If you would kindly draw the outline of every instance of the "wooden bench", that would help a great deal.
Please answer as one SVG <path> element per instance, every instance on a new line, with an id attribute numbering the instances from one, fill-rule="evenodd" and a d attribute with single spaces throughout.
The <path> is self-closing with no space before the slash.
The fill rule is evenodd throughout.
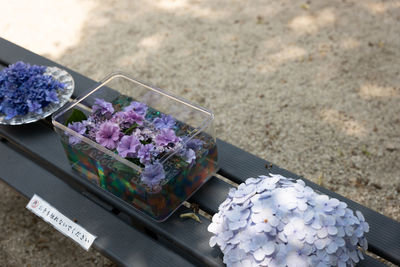
<path id="1" fill-rule="evenodd" d="M 94 188 L 86 181 L 82 179 L 82 183 L 73 182 L 72 177 L 77 175 L 71 168 L 56 133 L 53 130 L 49 120 L 43 120 L 36 123 L 20 126 L 0 126 L 0 178 L 27 198 L 31 198 L 36 193 L 68 217 L 77 219 L 79 224 L 98 237 L 94 242 L 93 247 L 117 263 L 124 266 L 188 266 L 192 265 L 209 266 L 222 266 L 222 255 L 219 249 L 209 247 L 208 242 L 211 234 L 206 230 L 210 220 L 200 215 L 202 223 L 180 218 L 179 214 L 189 211 L 186 207 L 182 207 L 164 223 L 156 223 L 134 211 L 121 201 L 105 196 L 99 199 L 100 189 Z M 370 225 L 370 231 L 367 236 L 370 252 L 400 266 L 400 223 L 289 172 L 274 165 L 269 169 L 270 163 L 221 140 L 218 140 L 219 160 L 220 170 L 217 174 L 239 184 L 249 177 L 267 173 L 278 173 L 288 177 L 301 178 L 311 187 L 330 196 L 346 202 L 352 210 L 361 210 Z M 199 204 L 200 208 L 211 215 L 217 212 L 218 206 L 225 198 L 228 191 L 232 186 L 224 180 L 213 176 L 188 202 Z M 63 67 L 56 63 L 0 38 L 0 70 L 9 64 L 20 60 L 34 64 Z M 95 82 L 69 69 L 76 82 L 75 97 L 84 90 L 94 85 Z M 381 262 L 369 256 L 356 266 L 387 266 Z"/>

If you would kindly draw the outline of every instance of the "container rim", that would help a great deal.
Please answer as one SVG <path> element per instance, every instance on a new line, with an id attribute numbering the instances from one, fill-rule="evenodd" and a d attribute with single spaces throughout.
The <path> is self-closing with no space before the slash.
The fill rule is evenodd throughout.
<path id="1" fill-rule="evenodd" d="M 82 101 L 95 92 L 104 87 L 108 83 L 114 79 L 119 78 L 124 78 L 136 84 L 144 87 L 152 91 L 170 98 L 182 104 L 199 111 L 207 114 L 209 117 L 202 122 L 192 131 L 184 143 L 185 144 L 191 140 L 207 127 L 214 119 L 214 114 L 212 111 L 197 105 L 192 102 L 180 97 L 174 95 L 154 86 L 145 83 L 132 77 L 129 75 L 121 71 L 117 71 L 109 74 L 99 82 L 92 87 L 86 90 L 84 94 L 75 99 L 71 99 L 69 103 L 64 106 L 52 115 L 52 122 L 55 127 L 69 134 L 78 138 L 82 141 L 92 146 L 122 163 L 141 173 L 143 168 L 111 151 L 90 139 L 74 131 L 56 120 L 66 112 L 76 106 L 79 106 L 84 109 L 92 111 L 88 106 L 81 104 Z M 180 149 L 175 149 L 172 153 L 168 153 L 158 161 L 163 164 L 170 158 L 176 154 Z M 109 90 L 113 90 L 110 87 Z"/>

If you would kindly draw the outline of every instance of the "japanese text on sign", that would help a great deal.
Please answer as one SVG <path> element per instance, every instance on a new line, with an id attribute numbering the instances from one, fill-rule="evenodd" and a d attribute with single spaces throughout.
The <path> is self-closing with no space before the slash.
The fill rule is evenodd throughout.
<path id="1" fill-rule="evenodd" d="M 59 231 L 63 234 L 69 237 L 76 242 L 86 250 L 88 250 L 94 241 L 96 237 L 87 231 L 79 225 L 65 216 L 52 206 L 41 198 L 35 194 L 31 199 L 26 207 L 29 210 L 50 224 Z"/>

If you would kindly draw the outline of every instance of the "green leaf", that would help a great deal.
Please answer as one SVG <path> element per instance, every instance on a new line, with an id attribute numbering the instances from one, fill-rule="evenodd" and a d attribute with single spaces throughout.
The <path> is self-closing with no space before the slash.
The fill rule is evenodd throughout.
<path id="1" fill-rule="evenodd" d="M 135 122 L 132 126 L 124 131 L 125 136 L 126 135 L 128 135 L 132 134 L 133 130 L 139 125 Z"/>
<path id="2" fill-rule="evenodd" d="M 150 138 L 146 140 L 140 140 L 141 144 L 145 145 L 148 144 L 152 143 L 152 141 Z"/>
<path id="3" fill-rule="evenodd" d="M 68 126 L 68 124 L 75 122 L 81 122 L 87 119 L 87 117 L 82 111 L 77 109 L 73 109 L 73 110 L 69 118 L 66 120 L 65 125 Z"/>

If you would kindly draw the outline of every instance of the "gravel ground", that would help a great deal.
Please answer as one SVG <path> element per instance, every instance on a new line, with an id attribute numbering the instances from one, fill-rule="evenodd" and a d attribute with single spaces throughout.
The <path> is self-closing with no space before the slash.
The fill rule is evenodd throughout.
<path id="1" fill-rule="evenodd" d="M 1 36 L 97 80 L 116 70 L 123 70 L 142 80 L 173 92 L 213 110 L 216 115 L 215 127 L 219 137 L 257 155 L 294 172 L 395 219 L 400 221 L 400 104 L 400 1 L 326 1 L 322 0 L 302 1 L 197 1 L 193 0 L 123 1 L 63 1 L 27 1 L 0 1 L 4 10 L 0 27 Z M 63 266 L 111 265 L 109 261 L 94 251 L 87 253 L 26 211 L 26 202 L 5 185 L 0 185 L 2 200 L 0 219 L 2 230 L 0 234 L 0 265 Z"/>

